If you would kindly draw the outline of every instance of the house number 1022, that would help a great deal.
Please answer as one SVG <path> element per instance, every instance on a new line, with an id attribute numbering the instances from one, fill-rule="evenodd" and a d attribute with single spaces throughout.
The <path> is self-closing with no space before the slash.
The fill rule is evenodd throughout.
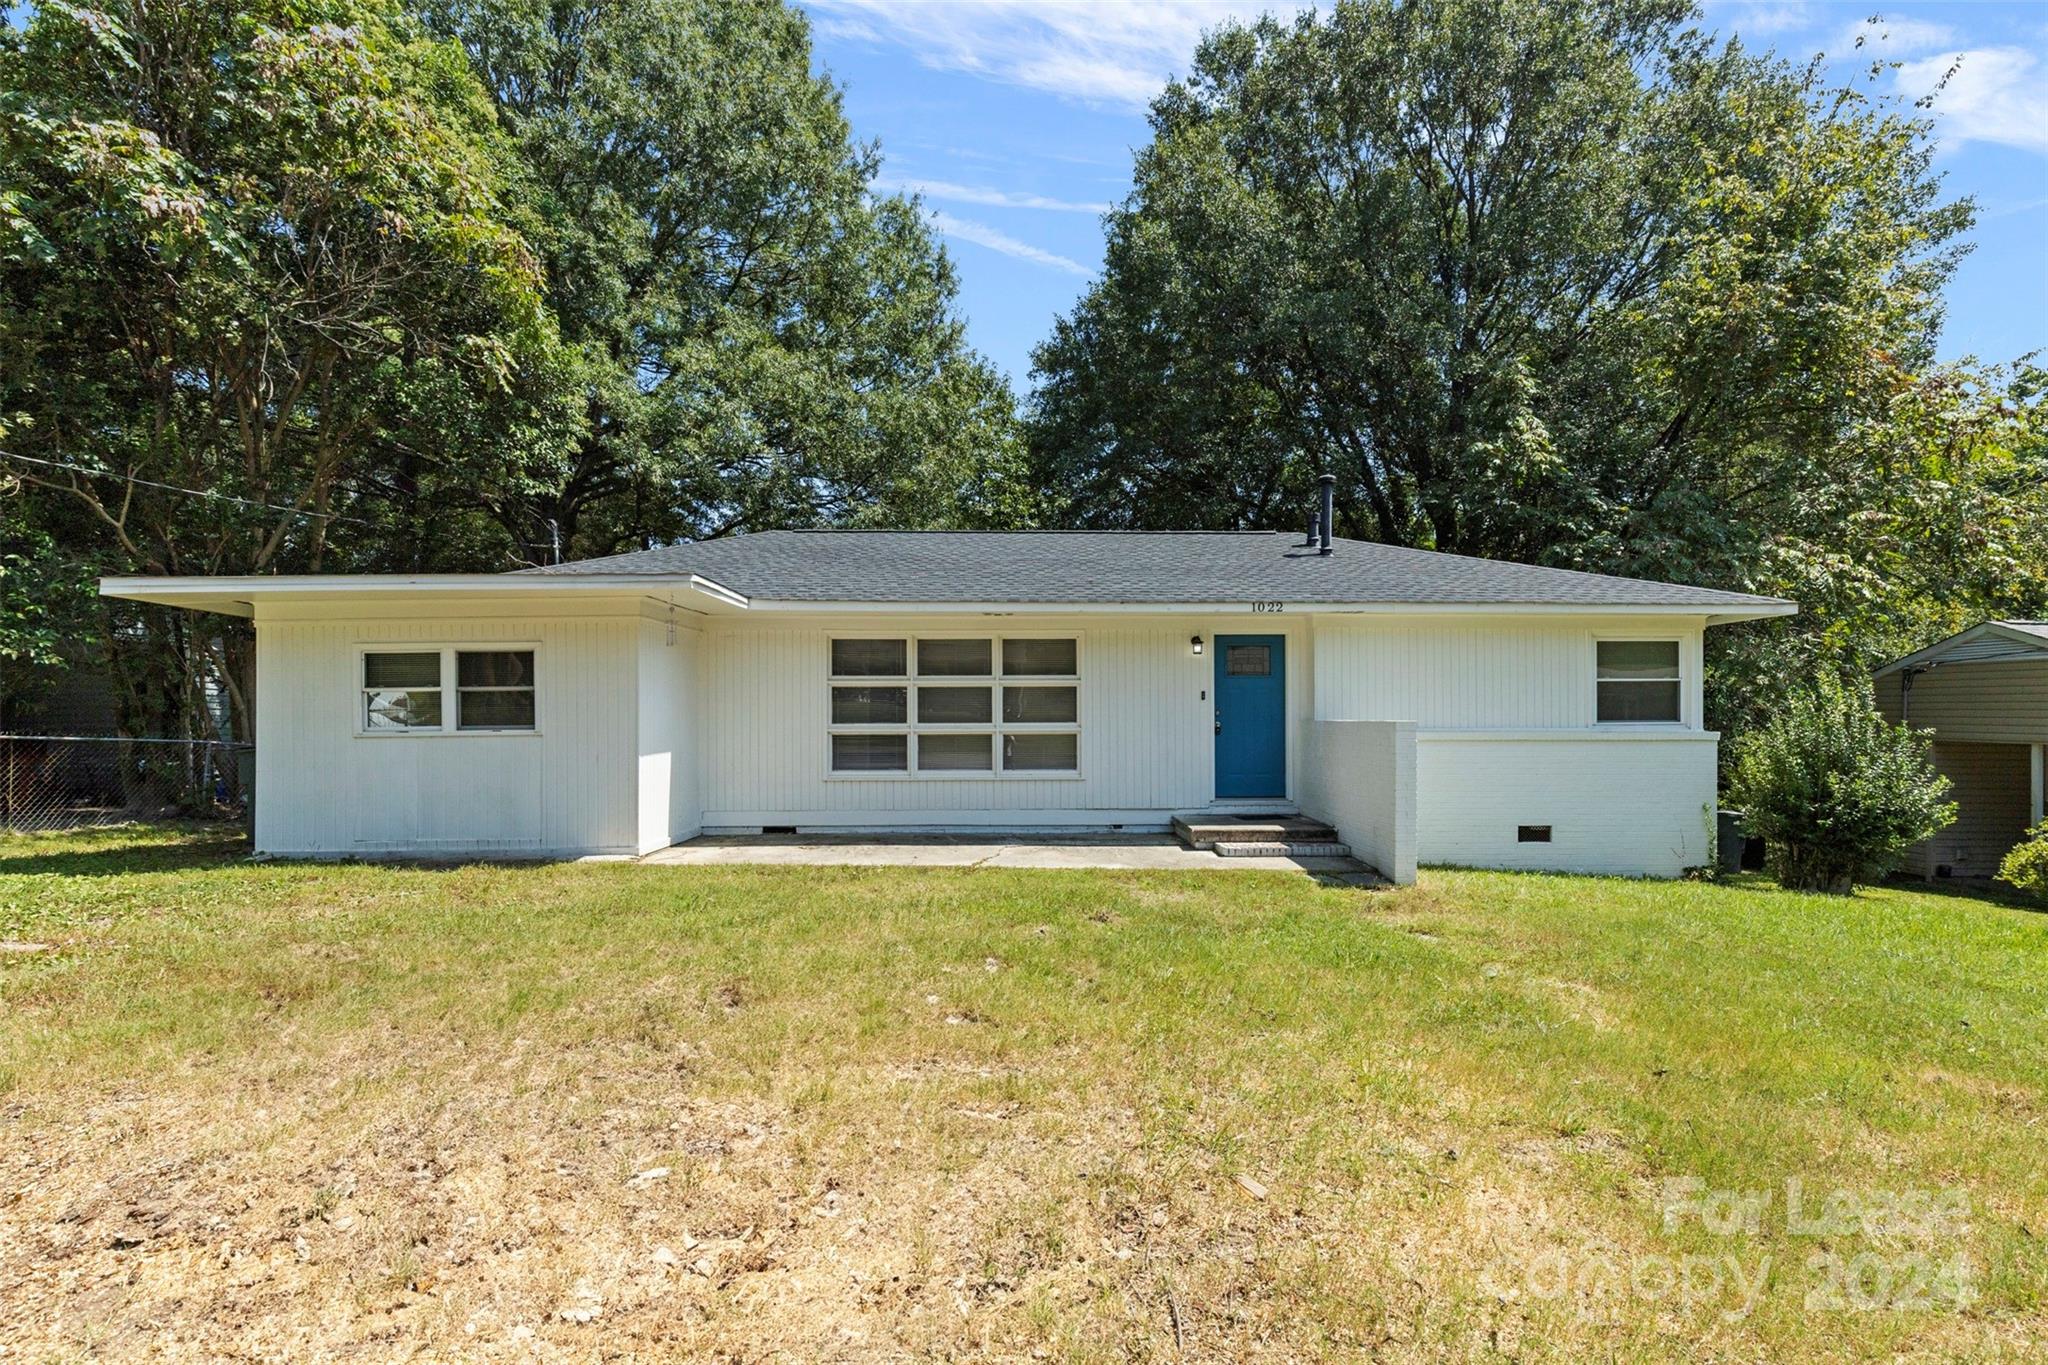
<path id="1" fill-rule="evenodd" d="M 1284 604 L 1279 601 L 1255 601 L 1251 603 L 1251 610 L 1256 614 L 1276 614 L 1284 611 Z"/>

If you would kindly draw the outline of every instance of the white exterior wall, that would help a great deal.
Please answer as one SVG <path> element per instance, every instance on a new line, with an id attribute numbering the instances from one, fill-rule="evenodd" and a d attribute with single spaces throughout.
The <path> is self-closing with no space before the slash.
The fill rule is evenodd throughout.
<path id="1" fill-rule="evenodd" d="M 702 636 L 688 617 L 680 612 L 673 626 L 665 619 L 642 620 L 639 627 L 637 693 L 637 852 L 646 853 L 695 836 L 702 827 L 702 804 L 697 743 L 702 729 L 697 671 Z"/>
<path id="2" fill-rule="evenodd" d="M 539 600 L 404 610 L 381 607 L 378 618 L 353 617 L 345 605 L 258 616 L 256 851 L 281 854 L 493 854 L 507 856 L 635 852 L 639 845 L 636 668 L 643 628 L 637 603 L 628 600 L 603 615 L 586 603 L 568 610 Z M 519 734 L 408 733 L 360 734 L 361 652 L 366 647 L 460 645 L 476 642 L 535 648 L 536 730 Z"/>
<path id="3" fill-rule="evenodd" d="M 571 602 L 536 596 L 378 609 L 374 618 L 345 603 L 270 608 L 258 617 L 258 851 L 277 853 L 568 854 L 644 852 L 707 830 L 783 825 L 835 829 L 1163 827 L 1173 813 L 1215 808 L 1213 684 L 1218 635 L 1278 634 L 1286 638 L 1288 799 L 1356 835 L 1359 852 L 1395 875 L 1415 855 L 1426 862 L 1665 874 L 1705 862 L 1705 817 L 1714 800 L 1714 736 L 1700 730 L 1700 618 L 1239 614 L 702 616 L 680 611 L 671 645 L 666 610 L 639 597 Z M 834 634 L 1003 634 L 1071 634 L 1079 640 L 1080 773 L 1072 777 L 837 776 L 828 771 L 828 641 Z M 529 735 L 359 734 L 360 653 L 366 646 L 528 644 L 536 650 L 537 731 Z M 1684 680 L 1681 726 L 1595 727 L 1594 642 L 1602 636 L 1679 639 Z M 1354 755 L 1345 726 L 1331 728 L 1328 754 L 1317 721 L 1412 722 L 1414 839 L 1398 839 L 1400 783 L 1388 809 L 1378 739 Z M 1519 824 L 1550 824 L 1551 845 L 1515 843 Z"/>
<path id="4" fill-rule="evenodd" d="M 1316 633 L 1316 715 L 1319 720 L 1411 720 L 1417 723 L 1416 850 L 1423 863 L 1670 876 L 1708 861 L 1708 827 L 1716 800 L 1716 735 L 1701 728 L 1703 623 L 1698 617 L 1398 616 L 1318 618 Z M 1602 638 L 1675 639 L 1680 643 L 1681 722 L 1657 726 L 1597 725 L 1595 649 Z M 1551 843 L 1520 843 L 1518 826 L 1550 826 Z"/>
<path id="5" fill-rule="evenodd" d="M 1416 786 L 1418 756 L 1415 724 L 1410 721 L 1310 721 L 1304 744 L 1302 806 L 1328 822 L 1355 854 L 1397 885 L 1415 882 L 1418 858 Z"/>
<path id="6" fill-rule="evenodd" d="M 1466 733 L 1438 730 L 1418 734 L 1417 835 L 1420 861 L 1434 864 L 1669 877 L 1709 862 L 1709 833 L 1716 805 L 1716 735 L 1669 733 L 1652 738 L 1561 732 Z M 1550 825 L 1551 843 L 1521 843 L 1517 836 L 1520 825 Z"/>
<path id="7" fill-rule="evenodd" d="M 1279 634 L 1286 637 L 1290 797 L 1300 771 L 1296 719 L 1309 713 L 1309 633 L 1302 618 L 1170 616 L 916 616 L 877 614 L 826 618 L 714 619 L 706 628 L 705 828 L 745 830 L 773 824 L 811 828 L 921 828 L 968 825 L 986 828 L 1164 827 L 1173 812 L 1207 808 L 1214 800 L 1213 642 L 1217 634 Z M 1074 635 L 1079 641 L 1080 771 L 1074 777 L 997 777 L 840 776 L 828 772 L 828 641 L 833 635 L 914 634 L 996 635 L 1004 633 Z M 1189 640 L 1199 633 L 1206 653 L 1195 657 Z"/>
<path id="8" fill-rule="evenodd" d="M 1701 647 L 1704 627 L 1699 617 L 1565 616 L 1549 615 L 1323 616 L 1316 620 L 1316 718 L 1321 719 L 1408 719 L 1423 729 L 1593 729 L 1596 715 L 1595 648 L 1600 639 L 1673 639 L 1679 642 L 1682 677 L 1681 725 L 1696 729 L 1701 725 Z"/>

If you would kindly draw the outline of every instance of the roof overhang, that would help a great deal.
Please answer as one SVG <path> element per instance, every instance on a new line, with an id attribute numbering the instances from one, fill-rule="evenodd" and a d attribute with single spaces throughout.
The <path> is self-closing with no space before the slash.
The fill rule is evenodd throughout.
<path id="1" fill-rule="evenodd" d="M 270 575 L 231 577 L 105 577 L 99 582 L 102 596 L 243 617 L 253 617 L 258 603 L 280 605 L 348 601 L 375 602 L 402 598 L 415 601 L 532 596 L 605 598 L 646 597 L 714 615 L 747 609 L 747 597 L 699 575 L 653 578 L 643 575 L 528 575 L 494 574 L 380 575 Z"/>
<path id="2" fill-rule="evenodd" d="M 2048 640 L 2035 633 L 2010 627 L 2001 622 L 1984 622 L 1939 641 L 1927 647 L 1875 669 L 1874 676 L 1881 677 L 1911 669 L 1922 669 L 1942 663 L 1956 648 L 1986 641 L 2011 645 L 2010 653 L 1972 655 L 1967 661 L 1973 663 L 2026 661 L 2048 658 Z"/>
<path id="3" fill-rule="evenodd" d="M 1401 602 L 1397 603 L 1292 601 L 1070 602 L 931 601 L 909 602 L 754 600 L 748 605 L 751 613 L 923 615 L 1094 615 L 1098 614 L 1207 615 L 1303 615 L 1320 614 L 1462 616 L 1701 616 L 1709 626 L 1791 615 L 1798 611 L 1797 603 L 1760 599 L 1755 606 L 1691 603 L 1595 604 L 1556 602 Z"/>
<path id="4" fill-rule="evenodd" d="M 911 615 L 1295 615 L 1328 614 L 1456 616 L 1691 616 L 1713 625 L 1790 615 L 1798 610 L 1796 603 L 1762 598 L 1731 604 L 1688 602 L 1611 604 L 1556 602 L 1357 602 L 1208 600 L 1169 602 L 891 601 L 754 599 L 700 575 L 498 574 L 376 575 L 270 575 L 231 577 L 111 577 L 100 580 L 103 596 L 244 617 L 255 615 L 258 604 L 363 603 L 530 597 L 604 599 L 643 597 L 714 615 L 737 613 Z"/>

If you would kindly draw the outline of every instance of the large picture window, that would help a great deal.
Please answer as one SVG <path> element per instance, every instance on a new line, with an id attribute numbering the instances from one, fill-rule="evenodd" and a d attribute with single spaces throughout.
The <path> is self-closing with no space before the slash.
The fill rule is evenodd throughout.
<path id="1" fill-rule="evenodd" d="M 445 647 L 369 649 L 361 653 L 360 726 L 364 734 L 476 732 L 532 732 L 536 727 L 535 651 L 531 649 Z"/>
<path id="2" fill-rule="evenodd" d="M 961 778 L 1077 775 L 1079 766 L 1079 647 L 1075 636 L 937 636 L 839 637 L 829 641 L 828 745 L 830 770 L 839 775 Z"/>
<path id="3" fill-rule="evenodd" d="M 1681 720 L 1681 693 L 1680 654 L 1678 641 L 1606 640 L 1597 641 L 1597 719 L 1599 723 L 1675 723 Z"/>

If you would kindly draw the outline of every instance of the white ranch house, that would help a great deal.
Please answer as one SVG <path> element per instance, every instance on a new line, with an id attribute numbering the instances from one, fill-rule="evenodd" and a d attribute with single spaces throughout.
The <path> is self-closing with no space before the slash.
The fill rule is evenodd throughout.
<path id="1" fill-rule="evenodd" d="M 267 855 L 641 855 L 702 833 L 1166 830 L 1176 815 L 1306 813 L 1332 824 L 1357 854 L 1399 882 L 1420 862 L 1672 876 L 1709 860 L 1718 737 L 1702 726 L 1701 643 L 1709 626 L 1794 612 L 1777 599 L 1287 533 L 782 531 L 759 533 L 508 574 L 107 579 L 107 595 L 251 617 L 257 641 L 255 847 Z"/>

